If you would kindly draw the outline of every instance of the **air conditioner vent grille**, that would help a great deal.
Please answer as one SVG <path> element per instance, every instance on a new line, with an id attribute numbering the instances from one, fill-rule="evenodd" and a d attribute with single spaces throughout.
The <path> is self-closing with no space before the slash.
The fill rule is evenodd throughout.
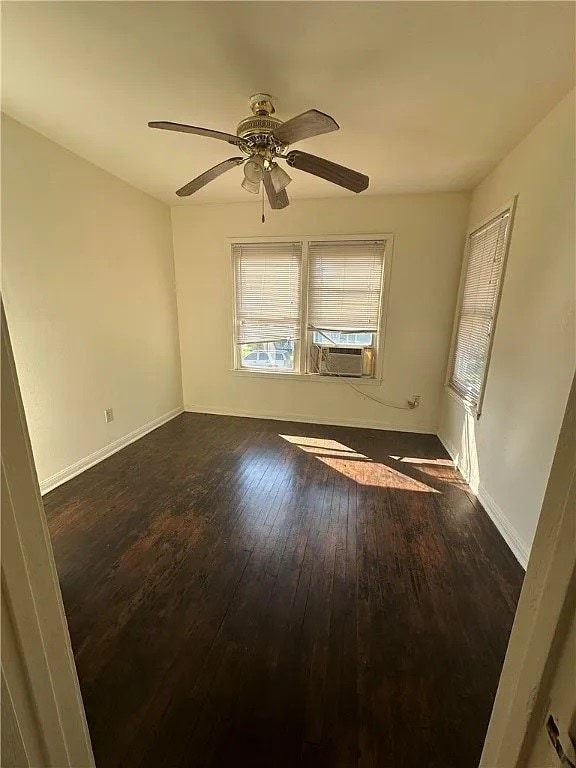
<path id="1" fill-rule="evenodd" d="M 319 372 L 324 375 L 355 377 L 361 377 L 363 372 L 363 356 L 364 350 L 361 348 L 356 348 L 334 347 L 320 346 L 319 368 Z"/>

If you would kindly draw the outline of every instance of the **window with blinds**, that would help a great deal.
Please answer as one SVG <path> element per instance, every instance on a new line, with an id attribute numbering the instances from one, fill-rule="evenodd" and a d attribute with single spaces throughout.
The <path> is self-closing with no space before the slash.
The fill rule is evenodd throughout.
<path id="1" fill-rule="evenodd" d="M 302 242 L 257 242 L 232 245 L 235 280 L 235 337 L 238 367 L 255 368 L 281 368 L 294 369 L 295 363 L 296 342 L 300 337 L 301 328 Z"/>
<path id="2" fill-rule="evenodd" d="M 275 369 L 282 373 L 304 373 L 328 375 L 334 373 L 334 365 L 326 363 L 328 354 L 340 354 L 339 365 L 349 359 L 354 361 L 354 375 L 360 375 L 358 362 L 361 358 L 361 376 L 375 376 L 375 366 L 381 322 L 386 240 L 359 236 L 352 238 L 313 240 L 305 237 L 296 242 L 268 242 L 260 241 L 232 244 L 235 292 L 235 368 L 240 369 Z"/>
<path id="3" fill-rule="evenodd" d="M 468 256 L 462 294 L 456 322 L 456 330 L 450 363 L 449 386 L 479 412 L 487 373 L 487 367 L 502 282 L 507 245 L 510 232 L 511 211 L 508 209 L 470 235 L 468 242 Z"/>
<path id="4" fill-rule="evenodd" d="M 355 333 L 378 332 L 380 323 L 381 301 L 385 246 L 384 241 L 345 240 L 341 241 L 311 241 L 309 245 L 309 291 L 308 302 L 309 324 L 313 329 L 344 331 Z"/>

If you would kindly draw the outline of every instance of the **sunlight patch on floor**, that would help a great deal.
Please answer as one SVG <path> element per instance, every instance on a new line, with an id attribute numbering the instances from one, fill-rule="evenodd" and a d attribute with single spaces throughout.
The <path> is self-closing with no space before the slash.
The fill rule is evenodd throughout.
<path id="1" fill-rule="evenodd" d="M 457 469 L 454 461 L 450 459 L 413 457 L 390 455 L 390 458 L 401 463 L 414 464 L 420 473 L 427 475 L 435 480 L 441 482 L 457 487 L 465 487 L 467 484 Z"/>
<path id="2" fill-rule="evenodd" d="M 359 452 L 335 440 L 294 435 L 281 435 L 280 437 L 306 453 L 310 454 L 328 466 L 350 479 L 361 485 L 431 493 L 440 493 L 440 491 L 401 472 L 383 463 L 374 461 L 366 455 Z"/>
<path id="3" fill-rule="evenodd" d="M 422 464 L 428 464 L 438 466 L 454 467 L 454 462 L 449 459 L 441 459 L 439 458 L 435 459 L 429 458 L 411 457 L 392 455 L 389 457 L 400 462 L 419 465 Z"/>

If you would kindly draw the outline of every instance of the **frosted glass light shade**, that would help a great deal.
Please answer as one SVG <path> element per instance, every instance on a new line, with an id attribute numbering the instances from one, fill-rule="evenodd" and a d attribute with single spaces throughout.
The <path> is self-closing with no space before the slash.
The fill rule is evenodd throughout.
<path id="1" fill-rule="evenodd" d="M 241 184 L 242 187 L 247 191 L 254 194 L 258 194 L 260 190 L 260 181 L 252 181 L 245 176 Z"/>
<path id="2" fill-rule="evenodd" d="M 278 193 L 284 189 L 291 181 L 291 177 L 287 174 L 285 170 L 278 165 L 279 164 L 274 163 L 271 167 L 270 174 L 271 179 L 274 190 Z"/>
<path id="3" fill-rule="evenodd" d="M 263 163 L 260 157 L 256 156 L 249 159 L 244 166 L 244 175 L 247 180 L 251 182 L 258 183 L 262 180 L 264 171 Z"/>

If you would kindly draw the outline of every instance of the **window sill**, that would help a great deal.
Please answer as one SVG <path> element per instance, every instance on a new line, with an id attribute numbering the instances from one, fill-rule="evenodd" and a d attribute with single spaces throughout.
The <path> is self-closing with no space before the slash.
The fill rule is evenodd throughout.
<path id="1" fill-rule="evenodd" d="M 459 393 L 448 384 L 446 384 L 445 389 L 449 396 L 453 399 L 470 415 L 477 419 L 480 417 L 480 413 L 478 410 L 476 405 L 467 400 Z"/>
<path id="2" fill-rule="evenodd" d="M 290 372 L 264 371 L 232 369 L 231 373 L 235 376 L 243 378 L 287 379 L 291 381 L 296 381 L 319 382 L 329 383 L 348 382 L 363 386 L 379 386 L 383 383 L 381 378 L 367 377 L 346 377 L 328 376 L 320 374 L 310 373 L 305 374 L 301 373 Z"/>

